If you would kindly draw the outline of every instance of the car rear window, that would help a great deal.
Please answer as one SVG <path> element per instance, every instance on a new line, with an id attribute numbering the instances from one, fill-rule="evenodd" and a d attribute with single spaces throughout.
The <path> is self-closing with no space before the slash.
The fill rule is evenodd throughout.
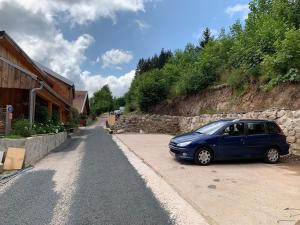
<path id="1" fill-rule="evenodd" d="M 273 122 L 267 122 L 267 125 L 268 133 L 275 134 L 280 134 L 281 132 L 281 130 L 277 124 Z"/>
<path id="2" fill-rule="evenodd" d="M 266 133 L 265 129 L 265 125 L 264 122 L 248 122 L 247 125 L 247 134 L 249 135 L 262 134 Z"/>

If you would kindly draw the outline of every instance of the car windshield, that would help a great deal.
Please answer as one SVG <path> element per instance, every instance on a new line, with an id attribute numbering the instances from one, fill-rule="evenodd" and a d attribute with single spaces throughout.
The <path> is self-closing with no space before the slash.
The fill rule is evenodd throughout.
<path id="1" fill-rule="evenodd" d="M 195 131 L 198 133 L 206 134 L 210 135 L 215 133 L 218 130 L 224 126 L 227 122 L 225 121 L 219 121 L 211 123 L 210 123 L 202 127 Z"/>

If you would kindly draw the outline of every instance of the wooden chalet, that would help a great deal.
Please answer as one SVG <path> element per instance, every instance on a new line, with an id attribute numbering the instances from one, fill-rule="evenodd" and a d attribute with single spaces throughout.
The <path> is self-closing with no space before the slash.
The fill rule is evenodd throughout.
<path id="1" fill-rule="evenodd" d="M 14 109 L 13 118 L 29 118 L 30 110 L 30 94 L 34 89 L 36 92 L 36 97 L 34 98 L 36 105 L 42 105 L 47 107 L 49 116 L 56 112 L 60 121 L 66 123 L 69 118 L 75 92 L 74 83 L 56 73 L 40 64 L 33 61 L 17 44 L 6 32 L 0 30 L 0 108 L 4 108 L 8 105 L 12 105 Z"/>

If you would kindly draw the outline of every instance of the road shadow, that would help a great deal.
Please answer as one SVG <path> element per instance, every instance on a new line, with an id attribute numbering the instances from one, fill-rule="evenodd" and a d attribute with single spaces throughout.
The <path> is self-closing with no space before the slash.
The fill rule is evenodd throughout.
<path id="1" fill-rule="evenodd" d="M 72 135 L 68 135 L 66 141 L 59 146 L 53 150 L 52 149 L 51 153 L 55 153 L 68 152 L 76 150 L 78 146 L 81 142 L 82 141 L 90 135 L 94 134 L 93 133 L 90 129 L 80 129 L 79 132 Z"/>
<path id="2" fill-rule="evenodd" d="M 15 181 L 5 192 L 0 194 L 0 217 L 1 219 L 0 224 L 11 225 L 22 225 L 45 224 L 49 224 L 53 216 L 53 212 L 58 200 L 59 196 L 54 190 L 55 184 L 52 179 L 55 172 L 51 170 L 44 170 L 42 171 L 37 171 L 29 172 L 24 174 Z"/>
<path id="3" fill-rule="evenodd" d="M 172 224 L 169 216 L 156 199 L 151 191 L 144 182 L 112 139 L 110 135 L 106 134 L 102 128 L 96 127 L 93 135 L 88 136 L 84 141 L 85 147 L 85 151 L 80 168 L 77 186 L 74 193 L 70 210 L 69 224 L 87 225 L 94 224 L 117 225 L 135 225 L 139 224 L 148 225 L 152 224 L 163 225 Z"/>

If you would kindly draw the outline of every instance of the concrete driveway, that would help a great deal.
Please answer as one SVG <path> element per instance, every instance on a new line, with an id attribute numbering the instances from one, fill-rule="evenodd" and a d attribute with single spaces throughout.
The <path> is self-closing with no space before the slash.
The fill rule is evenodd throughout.
<path id="1" fill-rule="evenodd" d="M 167 135 L 149 134 L 119 134 L 115 136 L 121 141 L 132 151 L 161 176 L 186 200 L 201 214 L 212 224 L 233 225 L 240 225 L 261 224 L 266 225 L 285 224 L 300 225 L 300 163 L 284 162 L 274 165 L 270 165 L 259 161 L 251 162 L 227 162 L 215 163 L 209 166 L 205 167 L 194 165 L 193 163 L 175 160 L 168 152 L 168 142 L 172 136 Z"/>

